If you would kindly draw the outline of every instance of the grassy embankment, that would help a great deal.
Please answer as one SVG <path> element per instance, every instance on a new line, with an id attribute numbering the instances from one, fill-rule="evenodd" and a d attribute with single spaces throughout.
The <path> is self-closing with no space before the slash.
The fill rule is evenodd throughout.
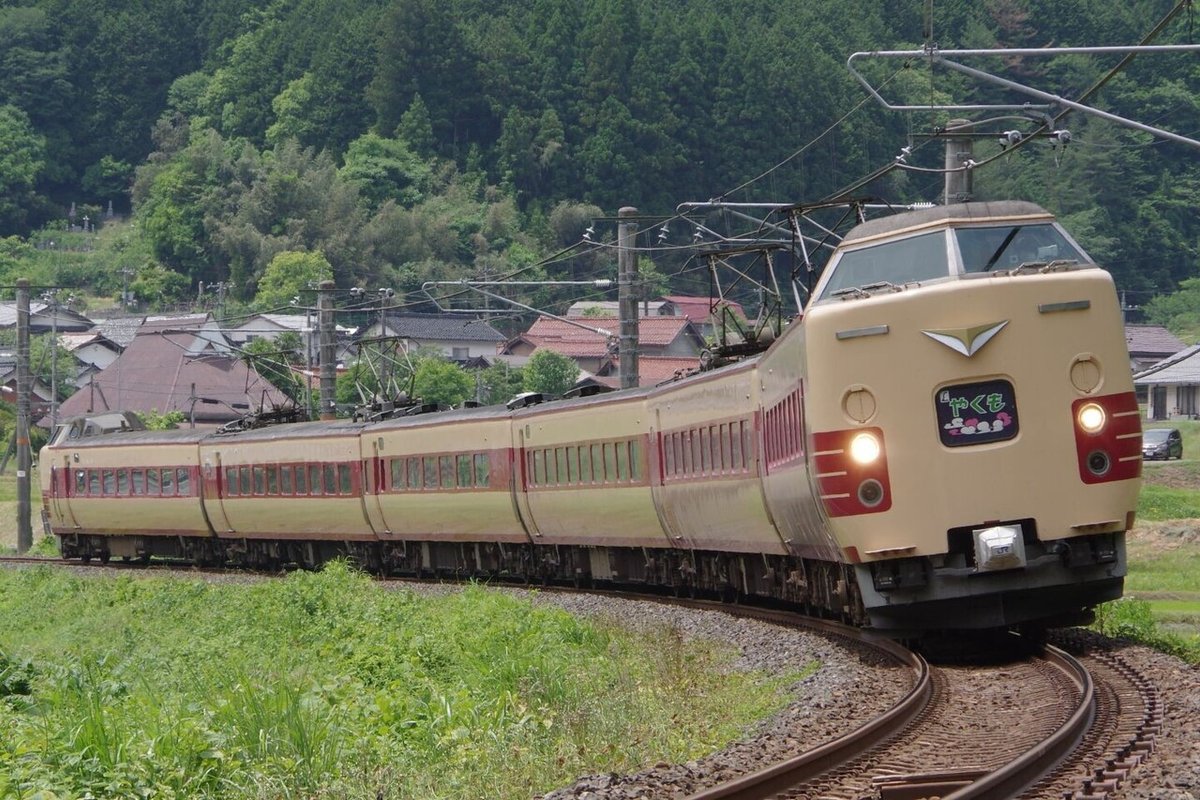
<path id="1" fill-rule="evenodd" d="M 1168 423 L 1155 423 L 1148 427 L 1178 427 L 1184 436 L 1184 459 L 1177 461 L 1144 463 L 1144 482 L 1138 505 L 1138 524 L 1128 539 L 1129 571 L 1125 586 L 1125 599 L 1101 607 L 1096 627 L 1110 635 L 1123 635 L 1175 654 L 1193 663 L 1200 663 L 1200 421 L 1173 421 Z"/>
<path id="2" fill-rule="evenodd" d="M 43 568 L 0 572 L 0 797 L 321 798 L 526 798 L 594 772 L 631 771 L 657 761 L 681 762 L 717 748 L 786 702 L 799 672 L 783 678 L 731 670 L 732 653 L 711 643 L 687 641 L 665 627 L 655 635 L 633 635 L 612 624 L 583 621 L 506 593 L 476 587 L 432 598 L 388 589 L 338 563 L 319 573 L 297 573 L 283 580 L 217 584 L 146 576 L 99 579 Z"/>

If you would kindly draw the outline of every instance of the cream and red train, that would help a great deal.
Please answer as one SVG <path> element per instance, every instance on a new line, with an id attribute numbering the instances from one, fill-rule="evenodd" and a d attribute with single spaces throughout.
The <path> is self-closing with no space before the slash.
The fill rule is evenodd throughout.
<path id="1" fill-rule="evenodd" d="M 664 385 L 507 409 L 492 407 L 424 414 L 376 423 L 301 423 L 228 434 L 189 430 L 104 432 L 105 420 L 83 418 L 64 425 L 41 455 L 42 490 L 49 523 L 67 558 L 181 556 L 200 562 L 313 565 L 343 553 L 369 568 L 404 573 L 522 577 L 541 580 L 635 584 L 779 597 L 892 631 L 1076 623 L 1098 603 L 1120 596 L 1126 566 L 1124 536 L 1132 524 L 1141 471 L 1140 424 L 1113 280 L 1039 206 L 1005 201 L 933 208 L 865 222 L 849 233 L 832 258 L 806 310 L 762 356 Z"/>

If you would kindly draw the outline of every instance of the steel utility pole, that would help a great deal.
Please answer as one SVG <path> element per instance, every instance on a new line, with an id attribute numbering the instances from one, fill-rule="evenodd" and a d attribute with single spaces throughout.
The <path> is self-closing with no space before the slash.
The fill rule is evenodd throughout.
<path id="1" fill-rule="evenodd" d="M 16 281 L 17 327 L 17 406 L 15 443 L 17 458 L 17 550 L 19 554 L 27 553 L 33 545 L 32 535 L 30 497 L 30 477 L 31 463 L 30 440 L 30 398 L 32 391 L 30 372 L 30 304 L 29 281 L 23 278 Z"/>
<path id="2" fill-rule="evenodd" d="M 336 405 L 336 357 L 333 300 L 334 282 L 330 280 L 320 282 L 318 290 L 320 389 L 320 398 L 319 419 L 324 420 L 334 420 Z"/>
<path id="3" fill-rule="evenodd" d="M 623 221 L 618 224 L 618 298 L 620 330 L 619 347 L 619 367 L 621 388 L 636 388 L 639 382 L 638 357 L 638 312 L 636 294 L 638 279 L 637 255 L 634 249 L 637 223 L 633 221 Z M 637 215 L 637 208 L 627 206 L 620 209 L 617 215 L 621 218 L 628 218 Z"/>

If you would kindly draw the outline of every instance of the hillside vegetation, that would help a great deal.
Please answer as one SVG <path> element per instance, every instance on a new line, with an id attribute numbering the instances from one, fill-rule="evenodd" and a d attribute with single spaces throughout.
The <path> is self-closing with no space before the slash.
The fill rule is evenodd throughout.
<path id="1" fill-rule="evenodd" d="M 252 301 L 272 259 L 289 251 L 323 253 L 339 286 L 388 286 L 412 296 L 424 280 L 521 273 L 522 279 L 612 277 L 611 250 L 576 251 L 546 262 L 596 224 L 598 241 L 612 238 L 612 223 L 596 219 L 629 204 L 652 216 L 669 217 L 681 201 L 721 197 L 729 200 L 814 201 L 842 190 L 912 147 L 911 166 L 940 167 L 942 145 L 922 138 L 946 116 L 887 112 L 845 70 L 846 56 L 860 50 L 920 48 L 922 4 L 889 0 L 857 4 L 853 15 L 833 0 L 653 0 L 536 0 L 532 2 L 461 0 L 166 0 L 154 3 L 36 0 L 0 9 L 0 139 L 0 237 L 0 283 L 18 276 L 110 296 L 127 287 L 145 304 L 190 300 L 202 281 L 234 305 Z M 1030 198 L 1058 212 L 1093 256 L 1111 268 L 1130 303 L 1141 304 L 1195 276 L 1200 166 L 1194 150 L 1073 113 L 1059 123 L 1074 134 L 1066 150 L 1035 142 L 977 176 L 978 196 Z M 934 5 L 933 36 L 941 47 L 1134 44 L 1176 5 L 1166 0 L 1051 2 L 1044 0 L 940 0 Z M 1109 111 L 1184 133 L 1200 130 L 1200 67 L 1193 54 L 1139 56 L 1090 100 Z M 999 89 L 917 63 L 886 62 L 870 68 L 890 99 L 900 103 L 1014 101 Z M 1080 97 L 1116 60 L 1074 55 L 979 64 L 1064 97 Z M 651 259 L 675 291 L 707 291 L 706 277 L 688 262 L 694 228 L 677 221 Z M 941 175 L 895 170 L 855 191 L 900 203 L 938 199 Z M 1183 13 L 1157 37 L 1157 44 L 1187 43 L 1194 33 Z M 94 237 L 88 230 L 110 207 L 134 222 Z M 1034 129 L 1032 121 L 994 120 L 987 129 Z M 713 215 L 704 224 L 722 231 L 737 220 Z M 528 299 L 547 306 L 563 298 L 546 290 Z M 1000 146 L 990 138 L 977 144 L 982 159 Z"/>

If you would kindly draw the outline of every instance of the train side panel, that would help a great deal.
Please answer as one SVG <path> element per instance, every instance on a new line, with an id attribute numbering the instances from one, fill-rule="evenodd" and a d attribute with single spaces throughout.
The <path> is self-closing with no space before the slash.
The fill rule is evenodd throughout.
<path id="1" fill-rule="evenodd" d="M 808 380 L 806 369 L 806 326 L 794 321 L 759 363 L 758 372 L 761 394 L 759 427 L 762 446 L 763 490 L 770 513 L 791 555 L 835 562 L 844 560 L 839 544 L 832 533 L 819 501 L 814 494 L 813 455 L 809 405 L 811 396 L 828 390 L 819 382 Z"/>
<path id="2" fill-rule="evenodd" d="M 785 554 L 787 550 L 765 507 L 760 475 L 761 465 L 760 443 L 756 428 L 758 401 L 757 372 L 752 362 L 656 389 L 648 401 L 654 417 L 660 468 L 652 477 L 661 518 L 672 540 L 696 549 L 729 552 Z"/>
<path id="3" fill-rule="evenodd" d="M 377 527 L 381 539 L 409 539 L 435 541 L 490 541 L 510 543 L 529 543 L 530 539 L 517 516 L 513 496 L 513 460 L 509 413 L 497 414 L 480 413 L 456 419 L 441 414 L 386 423 L 365 430 L 362 440 L 362 462 L 373 465 L 374 481 L 369 485 L 366 499 L 369 511 L 378 515 Z"/>
<path id="4" fill-rule="evenodd" d="M 364 478 L 359 433 L 362 426 L 326 426 L 304 424 L 224 437 L 212 437 L 201 444 L 200 453 L 204 468 L 207 504 L 217 535 L 224 539 L 255 539 L 369 541 L 377 538 L 365 515 L 363 500 Z"/>
<path id="5" fill-rule="evenodd" d="M 69 441 L 43 449 L 41 469 L 51 529 L 56 535 L 83 534 L 127 535 L 145 537 L 206 536 L 212 535 L 199 501 L 198 442 L 203 435 L 192 432 L 131 432 L 96 440 Z"/>
<path id="6" fill-rule="evenodd" d="M 519 457 L 522 515 L 535 544 L 570 544 L 609 547 L 673 547 L 659 519 L 652 497 L 650 475 L 653 468 L 652 427 L 644 392 L 611 397 L 601 396 L 563 405 L 545 404 L 518 411 L 513 417 L 514 442 Z"/>

